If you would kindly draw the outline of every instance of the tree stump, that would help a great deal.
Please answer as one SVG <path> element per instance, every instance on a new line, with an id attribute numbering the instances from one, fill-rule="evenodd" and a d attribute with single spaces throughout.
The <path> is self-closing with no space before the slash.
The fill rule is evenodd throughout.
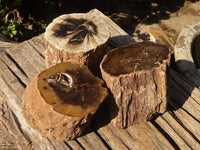
<path id="1" fill-rule="evenodd" d="M 89 13 L 84 14 L 82 13 L 76 13 L 70 14 L 63 15 L 53 20 L 53 22 L 49 24 L 44 35 L 46 43 L 45 60 L 47 67 L 54 65 L 61 62 L 67 62 L 78 63 L 86 65 L 93 72 L 98 72 L 95 70 L 99 70 L 99 65 L 101 61 L 107 50 L 107 42 L 109 38 L 109 31 L 107 26 L 102 20 L 97 17 L 93 16 Z"/>
<path id="2" fill-rule="evenodd" d="M 156 114 L 165 112 L 167 104 L 167 67 L 170 61 L 170 54 L 168 48 L 162 45 L 152 42 L 139 42 L 141 43 L 132 44 L 118 48 L 114 49 L 104 56 L 100 66 L 101 72 L 104 79 L 108 87 L 111 91 L 114 97 L 116 104 L 111 103 L 110 110 L 112 118 L 113 116 L 112 122 L 116 127 L 121 128 L 125 128 L 134 124 L 148 121 Z M 118 107 L 114 107 L 115 104 Z"/>
<path id="3" fill-rule="evenodd" d="M 54 66 L 36 75 L 27 87 L 24 93 L 23 100 L 24 101 L 23 108 L 23 113 L 27 122 L 28 122 L 30 126 L 36 129 L 44 136 L 53 139 L 62 141 L 66 141 L 74 138 L 80 135 L 84 130 L 90 122 L 92 116 L 96 111 L 101 103 L 107 95 L 107 88 L 102 87 L 103 81 L 95 76 L 88 70 L 86 66 L 78 64 L 73 64 L 65 62 Z"/>

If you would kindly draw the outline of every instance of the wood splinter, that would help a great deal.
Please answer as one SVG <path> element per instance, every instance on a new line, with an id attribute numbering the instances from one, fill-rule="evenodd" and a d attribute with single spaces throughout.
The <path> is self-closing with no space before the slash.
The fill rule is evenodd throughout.
<path id="1" fill-rule="evenodd" d="M 23 113 L 27 122 L 28 122 L 30 126 L 36 129 L 44 136 L 55 140 L 66 141 L 70 139 L 73 139 L 81 134 L 91 121 L 91 117 L 93 116 L 100 105 L 107 95 L 107 88 L 102 87 L 103 81 L 95 76 L 90 72 L 86 66 L 78 64 L 74 64 L 63 62 L 52 67 L 36 75 L 27 87 L 24 93 L 23 98 Z"/>
<path id="2" fill-rule="evenodd" d="M 152 42 L 140 42 L 117 48 L 111 51 L 105 55 L 101 63 L 100 67 L 102 75 L 108 87 L 111 91 L 115 99 L 116 107 L 110 106 L 110 110 L 112 119 L 112 123 L 119 128 L 125 128 L 134 124 L 148 121 L 156 114 L 165 112 L 167 104 L 167 67 L 169 64 L 170 58 L 170 54 L 168 48 L 162 45 Z"/>
<path id="3" fill-rule="evenodd" d="M 89 69 L 94 73 L 100 72 L 99 65 L 103 57 L 107 50 L 107 42 L 109 38 L 109 31 L 107 25 L 100 19 L 88 13 L 75 13 L 73 14 L 68 14 L 57 17 L 59 18 L 54 19 L 52 23 L 50 23 L 46 29 L 45 35 L 44 35 L 46 43 L 45 60 L 47 67 L 49 67 L 58 63 L 64 62 L 68 62 L 77 63 L 88 66 Z"/>

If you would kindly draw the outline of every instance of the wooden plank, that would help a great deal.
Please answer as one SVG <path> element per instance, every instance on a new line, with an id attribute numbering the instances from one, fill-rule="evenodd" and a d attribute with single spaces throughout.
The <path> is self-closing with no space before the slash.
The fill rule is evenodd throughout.
<path id="1" fill-rule="evenodd" d="M 31 138 L 28 140 L 31 140 L 31 144 L 25 145 L 21 145 L 22 147 L 24 146 L 28 147 L 25 149 L 30 149 L 31 146 L 31 148 L 40 149 L 52 149 L 49 147 L 49 143 L 35 130 L 30 127 L 26 122 L 21 112 L 21 107 L 22 109 L 21 103 L 19 104 L 18 102 L 22 100 L 17 96 L 16 97 L 15 92 L 12 91 L 7 83 L 3 80 L 2 76 L 0 76 L 0 87 L 5 94 L 8 98 L 7 102 L 9 106 L 12 110 L 17 118 L 17 120 L 15 120 L 18 128 L 21 128 L 18 130 L 23 131 L 23 132 L 26 136 L 26 138 Z M 11 131 L 9 132 L 13 132 L 15 133 L 16 128 L 10 128 Z M 17 134 L 13 134 L 14 137 L 19 135 Z M 18 138 L 14 138 L 17 140 L 18 140 Z M 12 121 L 14 120 L 9 120 Z"/>
<path id="2" fill-rule="evenodd" d="M 181 108 L 177 109 L 177 105 L 175 103 L 171 102 L 172 105 L 171 106 L 176 110 L 173 110 L 173 114 L 177 117 L 176 118 L 187 131 L 190 132 L 190 133 L 193 137 L 194 138 L 199 142 L 200 142 L 200 133 L 199 131 L 200 127 L 200 123 L 186 112 L 182 109 Z"/>
<path id="3" fill-rule="evenodd" d="M 21 54 L 20 48 L 23 45 L 18 45 L 19 47 L 17 47 L 17 48 L 13 50 L 14 49 L 11 49 L 7 51 L 6 52 L 22 69 L 25 73 L 27 77 L 31 79 L 31 77 L 32 79 L 37 72 L 38 74 L 38 70 L 35 68 L 34 67 L 32 63 L 33 62 L 31 62 L 25 57 Z"/>
<path id="4" fill-rule="evenodd" d="M 27 149 L 30 144 L 30 143 L 25 137 L 18 127 L 18 126 L 15 121 L 14 115 L 11 110 L 7 105 L 6 101 L 5 100 L 3 104 L 1 104 L 0 109 L 1 114 L 0 117 L 0 121 L 3 126 L 4 126 L 4 130 L 9 133 L 9 135 L 13 140 L 15 142 L 15 146 L 17 146 L 19 150 L 20 149 Z"/>
<path id="5" fill-rule="evenodd" d="M 199 94 L 200 92 L 198 88 L 197 88 L 190 82 L 184 77 L 180 74 L 179 74 L 176 72 L 172 70 L 170 70 L 170 77 L 174 82 L 175 80 L 176 84 L 188 93 L 189 93 L 192 98 L 199 104 L 200 104 L 200 94 Z"/>
<path id="6" fill-rule="evenodd" d="M 167 149 L 165 150 L 170 149 L 175 149 L 172 144 L 168 141 L 167 140 L 162 134 L 162 132 L 161 134 L 155 126 L 152 126 L 154 125 L 150 122 L 147 122 L 147 123 L 149 127 L 153 132 L 149 132 L 152 134 L 149 134 L 149 138 L 152 138 L 153 143 L 157 144 L 158 143 L 160 144 L 156 145 L 160 148 L 158 149 L 164 149 L 162 150 Z M 145 130 L 143 130 L 144 132 L 145 135 Z"/>
<path id="7" fill-rule="evenodd" d="M 126 146 L 130 149 L 136 149 L 141 148 L 141 144 L 142 146 L 140 139 L 136 138 L 135 138 L 129 133 L 127 129 L 116 129 L 113 127 L 111 128 L 115 130 L 112 132 L 116 132 L 117 134 Z"/>
<path id="8" fill-rule="evenodd" d="M 98 136 L 90 126 L 89 126 L 83 134 L 83 135 L 79 137 L 76 139 L 85 149 L 90 150 L 97 149 L 106 150 L 108 149 L 104 143 Z"/>
<path id="9" fill-rule="evenodd" d="M 141 141 L 138 137 L 133 137 L 128 131 L 127 129 L 123 129 L 121 130 L 117 128 L 116 128 L 110 123 L 110 119 L 108 114 L 108 110 L 106 100 L 105 101 L 102 105 L 101 105 L 94 118 L 91 126 L 93 127 L 96 132 L 97 130 L 97 132 L 102 139 L 107 143 L 107 147 L 110 149 L 137 149 L 143 147 L 143 149 L 145 148 L 142 143 L 142 139 Z"/>
<path id="10" fill-rule="evenodd" d="M 36 68 L 38 72 L 40 72 L 46 68 L 46 66 L 44 62 L 44 58 L 39 55 L 37 51 L 30 45 L 28 41 L 25 41 L 20 47 L 20 53 L 22 56 L 20 57 L 25 58 L 35 67 L 33 68 Z M 14 50 L 12 50 L 12 54 L 13 52 L 13 51 L 17 50 L 17 48 Z M 30 69 L 29 70 L 30 72 Z"/>
<path id="11" fill-rule="evenodd" d="M 8 149 L 12 150 L 16 150 L 18 149 L 15 143 L 13 142 L 16 141 L 12 138 L 11 138 L 10 134 L 7 129 L 6 127 L 7 126 L 3 124 L 1 120 L 0 121 L 0 149 L 3 150 L 10 150 Z"/>
<path id="12" fill-rule="evenodd" d="M 79 143 L 78 144 L 76 140 L 71 140 L 66 142 L 64 142 L 68 145 L 69 145 L 70 148 L 74 150 L 83 150 L 84 149 Z"/>
<path id="13" fill-rule="evenodd" d="M 23 85 L 20 84 L 20 82 L 18 82 L 18 79 L 9 68 L 5 63 L 0 60 L 0 72 L 3 81 L 4 80 L 7 84 L 9 89 L 9 86 L 11 90 L 15 93 L 18 98 L 16 102 L 17 106 L 18 104 L 21 109 L 22 107 L 22 102 L 21 97 L 23 94 L 24 89 Z M 1 86 L 1 88 L 4 92 L 3 88 L 5 87 Z M 7 94 L 6 92 L 5 94 Z"/>
<path id="14" fill-rule="evenodd" d="M 165 132 L 170 136 L 180 149 L 184 149 L 187 150 L 191 149 L 189 145 L 187 145 L 187 143 L 181 138 L 183 137 L 181 137 L 177 134 L 176 130 L 172 129 L 174 128 L 170 126 L 162 117 L 158 117 L 155 121 L 160 127 Z"/>
<path id="15" fill-rule="evenodd" d="M 8 131 L 7 126 L 3 123 L 2 119 L 4 118 L 4 115 L 7 115 L 7 111 L 5 111 L 4 107 L 5 109 L 4 105 L 6 102 L 7 98 L 4 93 L 0 90 L 0 149 L 17 149 L 17 147 L 15 143 L 14 143 L 15 141 L 11 135 Z"/>
<path id="16" fill-rule="evenodd" d="M 44 34 L 43 34 L 39 36 L 37 36 L 35 37 L 30 40 L 26 41 L 28 42 L 28 44 L 32 45 L 30 46 L 34 48 L 36 52 L 38 52 L 41 56 L 42 57 L 44 58 L 44 51 L 46 50 L 45 45 L 44 38 Z"/>
<path id="17" fill-rule="evenodd" d="M 0 58 L 6 65 L 6 66 L 10 67 L 8 68 L 13 71 L 20 79 L 24 84 L 28 84 L 30 81 L 27 77 L 23 71 L 17 64 L 13 62 L 14 61 L 10 59 L 12 58 L 8 58 L 10 57 L 5 53 L 1 53 Z"/>
<path id="18" fill-rule="evenodd" d="M 96 122 L 92 125 L 97 127 L 97 131 L 100 135 L 107 143 L 110 147 L 112 149 L 147 149 L 150 147 L 153 149 L 164 149 L 167 147 L 173 149 L 172 145 L 169 142 L 150 122 L 148 123 L 146 123 L 134 125 L 126 129 L 120 129 L 116 128 L 110 123 L 105 125 L 105 126 L 98 128 L 98 125 L 101 124 L 100 120 L 96 120 Z M 102 114 L 104 117 L 105 115 L 104 113 L 104 115 Z M 102 116 L 98 116 L 98 118 L 100 117 Z"/>
<path id="19" fill-rule="evenodd" d="M 84 148 L 88 150 L 92 150 L 97 149 L 106 150 L 108 149 L 99 138 L 94 132 L 92 132 L 90 133 L 85 135 L 78 138 L 77 139 Z"/>
<path id="20" fill-rule="evenodd" d="M 50 144 L 51 142 L 51 149 L 58 150 L 70 150 L 72 149 L 63 142 L 53 140 L 49 140 L 48 140 Z"/>
<path id="21" fill-rule="evenodd" d="M 171 80 L 172 87 L 173 85 L 173 91 L 172 89 L 170 93 L 171 97 L 171 100 L 170 98 L 169 103 L 172 103 L 172 101 L 176 102 L 178 107 L 181 107 L 188 112 L 192 116 L 196 119 L 200 121 L 200 106 L 194 99 L 190 97 L 188 93 L 184 92 L 179 86 L 172 81 Z"/>
<path id="22" fill-rule="evenodd" d="M 193 149 L 198 149 L 199 145 L 199 144 L 191 135 L 186 129 L 184 129 L 182 125 L 172 116 L 171 116 L 169 112 L 167 112 L 163 114 L 162 117 L 170 126 L 187 144 L 187 145 Z"/>
<path id="23" fill-rule="evenodd" d="M 39 72 L 45 69 L 46 67 L 44 61 L 44 59 L 36 52 L 34 48 L 29 45 L 27 41 L 20 43 L 20 44 L 12 49 L 8 49 L 6 52 L 10 57 L 11 58 L 15 61 L 25 73 L 27 77 L 31 79 L 32 78 Z"/>
<path id="24" fill-rule="evenodd" d="M 144 123 L 135 125 L 130 127 L 127 129 L 129 132 L 133 137 L 139 139 L 137 140 L 141 142 L 141 144 L 137 147 L 139 150 L 141 146 L 142 150 L 144 146 L 144 149 L 174 149 L 171 144 L 167 141 L 163 135 L 156 130 L 155 131 L 155 127 L 152 126 L 150 122 L 146 123 Z"/>
<path id="25" fill-rule="evenodd" d="M 101 135 L 101 136 L 107 143 L 111 148 L 112 149 L 120 149 L 127 150 L 129 149 L 124 143 L 121 139 L 120 137 L 116 136 L 116 133 L 111 130 L 110 129 L 109 125 L 106 126 L 101 128 L 96 131 Z"/>
<path id="26" fill-rule="evenodd" d="M 95 9 L 94 9 L 89 12 L 89 13 L 95 16 L 97 16 L 101 18 L 101 19 L 105 21 L 105 22 L 108 26 L 110 33 L 109 45 L 116 47 L 118 47 L 128 44 L 135 42 L 135 40 L 130 36 L 115 23 L 109 18 L 107 17 L 102 13 L 99 10 Z"/>
<path id="27" fill-rule="evenodd" d="M 171 71 L 171 74 L 173 74 L 172 79 L 170 83 L 171 84 L 170 88 L 171 88 L 170 96 L 171 98 L 169 102 L 173 109 L 173 113 L 184 128 L 191 134 L 193 138 L 199 142 L 200 142 L 200 133 L 198 132 L 200 127 L 199 121 L 200 119 L 199 112 L 200 114 L 200 106 L 198 102 L 199 100 L 198 96 L 200 93 L 192 84 L 188 82 L 182 77 L 179 78 L 177 77 L 181 75 L 176 74 L 174 71 Z M 193 91 L 195 88 L 195 93 L 193 93 Z M 192 92 L 193 94 L 193 95 L 191 94 Z M 191 95 L 192 97 L 189 96 Z M 183 109 L 180 108 L 182 107 Z"/>

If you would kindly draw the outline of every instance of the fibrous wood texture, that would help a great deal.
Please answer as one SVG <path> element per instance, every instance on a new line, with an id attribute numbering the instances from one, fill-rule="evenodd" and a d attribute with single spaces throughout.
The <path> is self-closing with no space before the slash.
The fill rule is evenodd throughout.
<path id="1" fill-rule="evenodd" d="M 101 70 L 103 78 L 111 91 L 114 97 L 115 101 L 117 107 L 114 110 L 112 105 L 109 111 L 117 116 L 111 115 L 113 117 L 112 122 L 116 127 L 121 128 L 125 128 L 137 123 L 145 122 L 151 119 L 153 115 L 165 112 L 167 105 L 167 98 L 168 100 L 167 91 L 167 69 L 170 59 L 170 54 L 168 48 L 162 45 L 156 43 L 150 42 L 143 42 L 139 43 L 133 44 L 114 49 L 104 56 L 101 65 Z"/>
<path id="2" fill-rule="evenodd" d="M 138 150 L 143 149 L 165 150 L 174 149 L 199 149 L 200 134 L 199 127 L 200 117 L 199 119 L 200 107 L 200 94 L 199 89 L 196 88 L 177 72 L 171 71 L 170 82 L 170 91 L 174 91 L 170 95 L 169 106 L 169 110 L 161 116 L 154 120 L 144 123 L 134 125 L 126 129 L 120 130 L 109 123 L 108 115 L 108 111 L 99 112 L 98 111 L 89 129 L 81 136 L 76 139 L 65 142 L 59 142 L 42 137 L 37 131 L 32 129 L 24 120 L 21 113 L 22 107 L 22 95 L 26 86 L 34 76 L 36 74 L 46 68 L 43 53 L 45 51 L 45 47 L 43 35 L 33 38 L 7 50 L 0 54 L 0 88 L 8 98 L 7 101 L 8 105 L 1 108 L 0 120 L 6 128 L 5 131 L 9 133 L 15 142 L 19 149 L 31 149 L 44 150 L 48 149 L 57 150 L 82 150 L 86 149 L 90 150 L 99 149 L 105 150 L 116 149 L 124 149 L 122 150 L 134 149 Z M 102 13 L 97 10 L 92 10 L 91 14 L 99 16 L 106 20 L 106 23 L 109 24 L 109 28 L 111 32 L 111 37 L 109 44 L 110 48 L 121 46 L 133 42 L 134 40 L 108 18 L 103 15 Z M 103 103 L 101 110 L 106 110 L 106 107 Z"/>
<path id="3" fill-rule="evenodd" d="M 97 16 L 92 15 L 89 13 L 76 13 L 74 14 L 68 14 L 60 16 L 52 21 L 47 27 L 44 35 L 46 43 L 45 60 L 48 67 L 56 64 L 62 62 L 69 62 L 78 63 L 86 65 L 94 72 L 98 72 L 98 67 L 103 56 L 107 50 L 107 42 L 110 36 L 108 28 L 103 19 L 101 19 Z"/>

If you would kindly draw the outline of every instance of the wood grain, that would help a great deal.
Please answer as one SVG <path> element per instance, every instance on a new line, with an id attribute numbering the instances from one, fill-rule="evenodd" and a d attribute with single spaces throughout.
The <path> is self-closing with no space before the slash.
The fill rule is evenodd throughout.
<path id="1" fill-rule="evenodd" d="M 168 90 L 172 91 L 170 95 L 168 111 L 154 120 L 141 124 L 137 124 L 126 129 L 121 130 L 114 127 L 109 122 L 106 112 L 99 111 L 100 116 L 97 116 L 98 119 L 94 119 L 92 124 L 91 129 L 77 139 L 65 142 L 59 142 L 50 140 L 43 137 L 35 130 L 29 127 L 24 120 L 21 111 L 22 102 L 21 97 L 27 84 L 36 73 L 46 68 L 44 61 L 43 53 L 45 49 L 43 35 L 39 36 L 17 45 L 0 54 L 0 88 L 7 98 L 7 105 L 3 107 L 0 119 L 4 124 L 5 127 L 14 141 L 18 149 L 33 149 L 42 150 L 51 149 L 56 150 L 73 149 L 77 150 L 90 149 L 99 149 L 99 147 L 103 149 L 199 149 L 200 132 L 199 127 L 200 127 L 198 114 L 200 107 L 199 108 L 200 100 L 200 92 L 197 88 L 176 72 L 172 70 L 170 77 L 171 83 Z M 130 36 L 129 36 L 115 24 L 100 12 L 94 9 L 91 13 L 102 15 L 109 23 L 113 33 L 112 35 L 115 39 L 110 40 L 109 47 L 113 48 L 127 43 L 127 41 L 133 41 Z M 28 57 L 25 57 L 23 53 L 27 53 Z"/>

